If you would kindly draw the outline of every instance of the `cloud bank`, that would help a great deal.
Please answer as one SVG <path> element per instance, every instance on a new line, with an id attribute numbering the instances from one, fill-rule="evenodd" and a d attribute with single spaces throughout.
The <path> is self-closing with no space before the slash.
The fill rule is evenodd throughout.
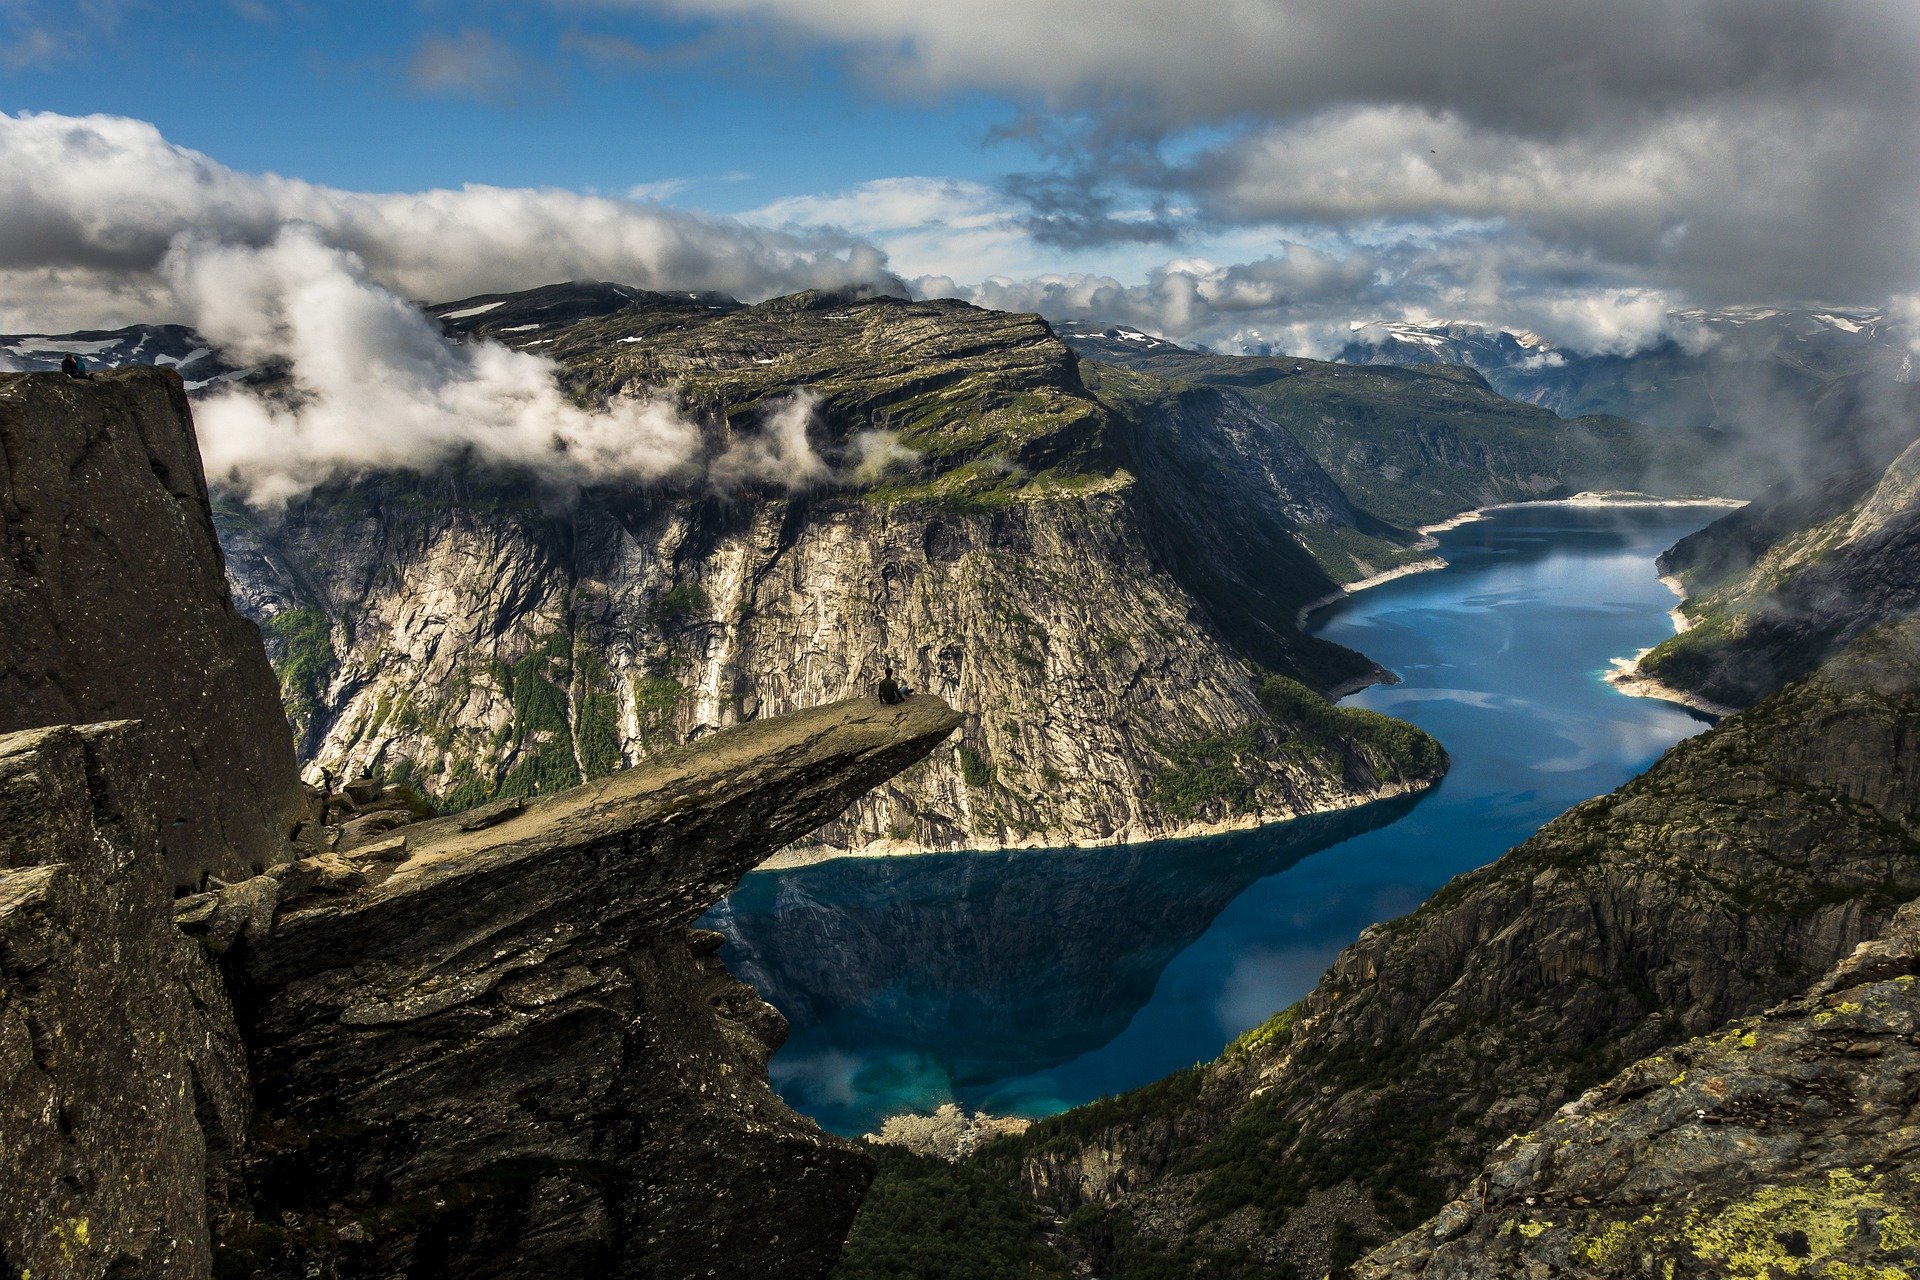
<path id="1" fill-rule="evenodd" d="M 0 329 L 41 329 L 167 319 L 168 285 L 158 270 L 177 238 L 255 248 L 271 245 L 289 225 L 308 226 L 320 241 L 355 256 L 369 279 L 408 298 L 439 300 L 524 288 L 569 279 L 609 279 L 646 288 L 714 290 L 751 300 L 809 288 L 898 287 L 878 249 L 841 234 L 781 232 L 637 202 L 560 190 L 479 186 L 390 194 L 352 192 L 273 175 L 237 172 L 200 153 L 170 143 L 150 124 L 117 116 L 0 115 Z"/>
<path id="2" fill-rule="evenodd" d="M 1920 287 L 1920 7 L 1907 0 L 1411 0 L 1226 0 L 1188 7 L 1149 0 L 1037 5 L 1017 0 L 934 6 L 898 0 L 627 0 L 629 6 L 713 19 L 722 30 L 783 28 L 791 38 L 840 49 L 851 67 L 895 94 L 990 92 L 1006 97 L 1017 114 L 1001 134 L 1037 147 L 1044 166 L 1009 176 L 1004 186 L 1030 234 L 1061 249 L 1195 239 L 1235 228 L 1270 229 L 1273 239 L 1319 245 L 1335 234 L 1362 248 L 1413 250 L 1456 239 L 1483 258 L 1483 291 L 1573 284 L 1658 290 L 1700 305 L 1807 301 L 1877 303 Z M 1532 263 L 1546 274 L 1499 279 Z"/>

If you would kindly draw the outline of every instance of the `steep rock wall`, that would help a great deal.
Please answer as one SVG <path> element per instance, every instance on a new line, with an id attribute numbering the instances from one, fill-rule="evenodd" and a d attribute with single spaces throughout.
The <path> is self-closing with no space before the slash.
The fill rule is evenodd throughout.
<path id="1" fill-rule="evenodd" d="M 208 872 L 230 879 L 284 858 L 285 837 L 305 811 L 276 682 L 253 626 L 230 602 L 181 378 L 167 369 L 135 368 L 81 381 L 56 374 L 0 375 L 0 512 L 6 547 L 0 574 L 0 731 L 116 719 L 142 719 L 150 782 L 171 884 L 193 886 Z"/>
<path id="2" fill-rule="evenodd" d="M 1888 924 L 1897 908 L 1920 892 L 1920 628 L 1907 624 L 1871 634 L 1813 676 L 1678 748 L 1621 790 L 1573 809 L 1492 866 L 1455 879 L 1413 915 L 1366 931 L 1304 1001 L 1242 1039 L 1217 1062 L 1138 1092 L 1045 1122 L 989 1158 L 1014 1163 L 1036 1197 L 1059 1213 L 1082 1210 L 1097 1266 L 1143 1235 L 1196 1264 L 1209 1257 L 1230 1275 L 1286 1264 L 1313 1273 L 1335 1261 L 1339 1246 L 1414 1224 L 1456 1193 L 1501 1138 L 1537 1125 L 1559 1106 L 1622 1066 L 1790 997 Z"/>
<path id="3" fill-rule="evenodd" d="M 689 933 L 688 925 L 773 849 L 818 826 L 864 791 L 927 754 L 960 720 L 938 699 L 921 696 L 892 707 L 861 699 L 733 729 L 633 770 L 527 806 L 513 802 L 403 829 L 402 840 L 314 860 L 311 874 L 234 885 L 219 896 L 240 906 L 266 892 L 268 924 L 246 931 L 228 952 L 255 1077 L 257 1107 L 243 1185 L 220 1237 L 225 1266 L 256 1275 L 625 1276 L 664 1280 L 711 1275 L 817 1278 L 833 1264 L 872 1169 L 867 1156 L 790 1112 L 765 1085 L 765 1060 L 784 1038 L 785 1022 L 713 959 L 719 935 Z"/>
<path id="4" fill-rule="evenodd" d="M 151 752 L 137 724 L 124 722 L 78 728 L 64 726 L 0 735 L 0 1188 L 0 1270 L 10 1277 L 143 1277 L 184 1280 L 207 1275 L 211 1256 L 206 1206 L 224 1190 L 249 1115 L 246 1063 L 225 988 L 200 948 L 175 931 L 167 913 L 169 886 L 146 776 Z"/>

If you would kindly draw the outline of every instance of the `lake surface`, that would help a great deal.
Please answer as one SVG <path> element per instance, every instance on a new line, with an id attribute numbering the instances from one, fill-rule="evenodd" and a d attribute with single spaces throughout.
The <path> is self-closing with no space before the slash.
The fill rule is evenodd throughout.
<path id="1" fill-rule="evenodd" d="M 928 1111 L 946 1101 L 999 1114 L 1042 1115 L 1140 1085 L 1217 1054 L 1226 1042 L 1309 991 L 1332 958 L 1368 925 L 1409 912 L 1452 876 L 1489 862 L 1575 803 L 1615 788 L 1707 722 L 1674 705 L 1619 695 L 1602 680 L 1611 662 L 1669 636 L 1672 595 L 1656 580 L 1655 556 L 1720 513 L 1709 509 L 1535 507 L 1501 512 L 1439 535 L 1448 568 L 1384 583 L 1314 617 L 1316 633 L 1370 655 L 1403 678 L 1346 700 L 1416 722 L 1452 754 L 1451 774 L 1428 795 L 1223 837 L 1112 848 L 843 860 L 750 876 L 704 922 L 729 934 L 724 959 L 789 1018 L 794 1034 L 770 1066 L 774 1086 L 791 1105 L 837 1133 L 860 1134 L 899 1111 Z"/>

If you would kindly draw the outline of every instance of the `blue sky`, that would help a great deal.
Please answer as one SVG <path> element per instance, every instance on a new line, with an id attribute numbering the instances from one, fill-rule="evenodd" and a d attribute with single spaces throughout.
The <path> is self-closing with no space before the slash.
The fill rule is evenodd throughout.
<path id="1" fill-rule="evenodd" d="M 168 138 L 242 169 L 275 171 L 354 190 L 395 190 L 476 182 L 623 192 L 637 184 L 705 178 L 683 196 L 717 211 L 748 209 L 780 197 L 840 188 L 867 179 L 925 172 L 991 180 L 1017 144 L 988 145 L 988 134 L 1009 115 L 1005 104 L 978 93 L 947 93 L 918 101 L 876 94 L 849 78 L 832 52 L 795 45 L 750 51 L 711 41 L 713 24 L 582 7 L 573 12 L 526 5 L 315 3 L 256 11 L 219 0 L 127 5 L 103 21 L 88 22 L 64 52 L 3 74 L 6 109 L 126 115 L 156 123 Z M 471 75 L 422 84 L 410 70 L 434 40 L 474 54 L 493 48 L 514 58 L 494 75 L 474 56 Z M 595 54 L 590 48 L 615 42 L 632 48 Z"/>
<path id="2" fill-rule="evenodd" d="M 19 188 L 0 222 L 0 320 L 141 317 L 172 304 L 162 256 L 178 235 L 256 245 L 275 226 L 314 222 L 387 286 L 428 296 L 597 272 L 656 287 L 727 287 L 748 295 L 843 278 L 1072 318 L 1125 322 L 1193 342 L 1320 351 L 1358 320 L 1452 318 L 1537 331 L 1586 350 L 1628 350 L 1663 337 L 1678 306 L 1809 302 L 1914 309 L 1920 278 L 1920 9 L 1908 0 L 1444 0 L 1222 0 L 1196 7 L 1145 0 L 514 0 L 378 4 L 262 0 L 0 0 L 0 150 Z M 433 193 L 469 184 L 561 194 L 466 199 L 426 220 L 403 199 L 370 213 L 365 193 Z M 33 113 L 139 121 L 152 136 L 95 136 L 22 123 Z M 490 269 L 454 269 L 449 218 Z M 268 173 L 325 188 L 291 198 Z M 568 196 L 605 195 L 632 208 L 583 207 Z"/>

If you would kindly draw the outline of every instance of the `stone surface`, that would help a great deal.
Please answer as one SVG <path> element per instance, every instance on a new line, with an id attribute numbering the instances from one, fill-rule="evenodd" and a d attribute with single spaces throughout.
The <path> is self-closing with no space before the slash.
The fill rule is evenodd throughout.
<path id="1" fill-rule="evenodd" d="M 146 766 L 171 885 L 196 887 L 204 872 L 232 880 L 281 858 L 286 836 L 305 813 L 278 687 L 253 624 L 237 614 L 229 597 L 184 391 L 177 374 L 142 367 L 77 381 L 58 374 L 0 375 L 0 521 L 6 540 L 0 575 L 0 731 L 125 718 L 145 723 Z"/>
<path id="2" fill-rule="evenodd" d="M 1815 481 L 1785 485 L 1675 546 L 1661 559 L 1662 572 L 1676 576 L 1689 595 L 1682 607 L 1688 629 L 1640 658 L 1639 670 L 1665 684 L 1734 707 L 1744 707 L 1811 670 L 1864 631 L 1920 613 L 1920 470 L 1920 443 L 1914 443 L 1887 467 L 1846 472 Z M 1920 431 L 1920 411 L 1908 417 L 1909 430 Z"/>
<path id="3" fill-rule="evenodd" d="M 766 1087 L 765 1060 L 785 1035 L 784 1021 L 718 964 L 711 935 L 689 934 L 688 925 L 769 852 L 829 819 L 864 792 L 929 753 L 961 723 L 939 699 L 918 696 L 894 707 L 859 699 L 733 729 L 629 771 L 529 805 L 475 831 L 461 816 L 409 826 L 401 862 L 351 859 L 359 884 L 297 881 L 292 867 L 260 878 L 282 884 L 270 929 L 237 935 L 230 951 L 259 1104 L 242 1196 L 221 1235 L 224 1263 L 260 1275 L 818 1277 L 832 1265 L 872 1169 L 863 1153 L 790 1112 Z"/>
<path id="4" fill-rule="evenodd" d="M 1920 1006 L 1920 901 L 1902 910 L 1885 936 L 1862 946 L 1804 995 L 1643 1061 L 1561 1109 L 1548 1125 L 1503 1144 L 1468 1190 L 1437 1217 L 1378 1251 L 1355 1269 L 1358 1280 L 1478 1280 L 1482 1277 L 1725 1277 L 1809 1276 L 1885 1280 L 1920 1274 Z"/>
<path id="5" fill-rule="evenodd" d="M 225 990 L 204 954 L 169 924 L 167 881 L 145 777 L 151 755 L 138 725 L 124 722 L 78 728 L 60 727 L 0 735 L 0 1189 L 0 1273 L 10 1277 L 183 1279 L 208 1274 L 207 1199 L 223 1194 L 248 1115 L 246 1065 Z"/>

